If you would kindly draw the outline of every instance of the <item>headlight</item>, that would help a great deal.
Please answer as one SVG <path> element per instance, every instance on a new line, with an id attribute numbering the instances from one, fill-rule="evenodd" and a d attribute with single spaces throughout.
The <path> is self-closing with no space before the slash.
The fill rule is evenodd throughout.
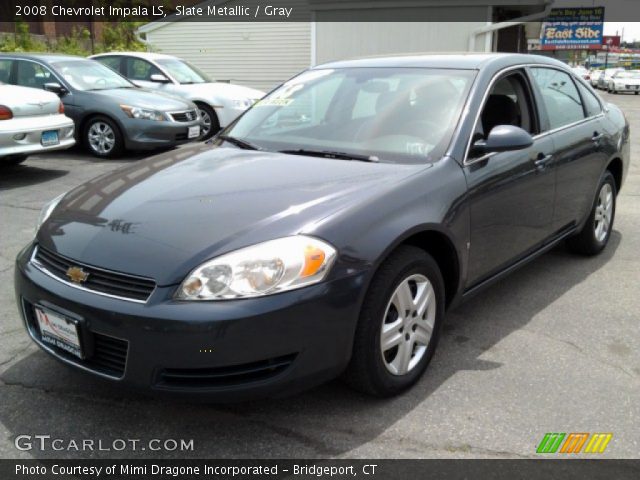
<path id="1" fill-rule="evenodd" d="M 36 233 L 40 228 L 41 226 L 49 217 L 62 198 L 66 195 L 66 191 L 52 200 L 43 206 L 39 215 L 36 227 Z"/>
<path id="2" fill-rule="evenodd" d="M 128 105 L 119 105 L 125 113 L 131 118 L 144 119 L 158 121 L 162 121 L 166 120 L 165 115 L 161 112 L 153 110 L 130 106 Z"/>
<path id="3" fill-rule="evenodd" d="M 254 102 L 254 100 L 249 98 L 244 98 L 246 99 L 236 99 L 232 100 L 232 104 L 233 108 L 238 109 L 246 109 L 252 106 Z"/>
<path id="4" fill-rule="evenodd" d="M 179 287 L 176 297 L 183 300 L 219 300 L 262 296 L 303 287 L 320 282 L 325 278 L 336 256 L 336 249 L 322 240 L 300 235 L 272 240 L 229 253 L 209 261 L 192 271 Z"/>

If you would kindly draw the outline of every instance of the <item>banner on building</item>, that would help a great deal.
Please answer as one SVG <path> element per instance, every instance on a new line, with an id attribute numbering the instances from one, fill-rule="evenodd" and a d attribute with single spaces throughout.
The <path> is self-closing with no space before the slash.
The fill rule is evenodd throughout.
<path id="1" fill-rule="evenodd" d="M 545 20 L 542 26 L 540 44 L 541 50 L 574 49 L 601 49 L 603 42 L 604 7 L 579 7 L 575 8 L 560 8 L 552 9 L 550 14 Z"/>

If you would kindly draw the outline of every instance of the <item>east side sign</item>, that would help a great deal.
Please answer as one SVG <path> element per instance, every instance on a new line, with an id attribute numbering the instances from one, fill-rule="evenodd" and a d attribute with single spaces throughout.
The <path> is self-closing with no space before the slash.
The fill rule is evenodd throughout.
<path id="1" fill-rule="evenodd" d="M 604 7 L 593 7 L 589 8 L 564 8 L 552 9 L 550 14 L 544 21 L 541 32 L 540 46 L 543 50 L 566 49 L 602 49 L 603 38 Z"/>

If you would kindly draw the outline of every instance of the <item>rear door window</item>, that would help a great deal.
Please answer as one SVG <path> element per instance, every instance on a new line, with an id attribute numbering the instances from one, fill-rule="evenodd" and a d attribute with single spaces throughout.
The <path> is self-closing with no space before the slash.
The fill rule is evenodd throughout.
<path id="1" fill-rule="evenodd" d="M 41 65 L 31 61 L 19 60 L 17 63 L 17 79 L 16 84 L 21 86 L 42 89 L 45 83 L 53 82 L 57 82 L 56 78 L 49 69 Z"/>
<path id="2" fill-rule="evenodd" d="M 546 109 L 550 124 L 550 129 L 556 129 L 585 119 L 585 113 L 580 95 L 574 82 L 569 74 L 557 69 L 541 67 L 533 67 L 531 70 L 533 79 L 539 88 L 542 96 L 542 100 Z"/>
<path id="3" fill-rule="evenodd" d="M 13 60 L 7 59 L 0 59 L 0 82 L 8 84 L 11 79 L 11 71 L 13 64 Z"/>
<path id="4" fill-rule="evenodd" d="M 120 73 L 121 67 L 121 57 L 115 56 L 109 56 L 105 57 L 101 57 L 94 59 L 117 72 Z"/>
<path id="5" fill-rule="evenodd" d="M 599 114 L 603 111 L 600 103 L 594 94 L 586 87 L 579 82 L 575 82 L 580 92 L 585 109 L 588 117 L 594 116 Z"/>

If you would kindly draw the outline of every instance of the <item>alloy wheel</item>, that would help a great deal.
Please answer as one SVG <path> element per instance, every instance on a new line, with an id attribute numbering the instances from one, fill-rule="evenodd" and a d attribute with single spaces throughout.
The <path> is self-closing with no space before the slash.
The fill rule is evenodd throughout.
<path id="1" fill-rule="evenodd" d="M 384 313 L 380 337 L 380 345 L 383 362 L 388 371 L 394 375 L 405 375 L 415 368 L 423 358 L 426 352 L 433 333 L 436 315 L 436 296 L 432 285 L 424 275 L 413 274 L 402 281 L 393 293 Z"/>
<path id="2" fill-rule="evenodd" d="M 209 133 L 211 129 L 211 118 L 208 112 L 203 109 L 199 109 L 199 112 L 202 119 L 201 130 L 201 137 L 206 137 Z"/>
<path id="3" fill-rule="evenodd" d="M 115 145 L 116 139 L 113 129 L 105 122 L 97 121 L 90 126 L 88 133 L 88 141 L 91 149 L 101 155 L 105 155 L 111 152 Z"/>
<path id="4" fill-rule="evenodd" d="M 610 229 L 613 212 L 613 189 L 609 183 L 604 183 L 599 193 L 597 205 L 595 211 L 595 215 L 594 230 L 596 239 L 600 242 L 603 242 L 606 238 Z"/>

